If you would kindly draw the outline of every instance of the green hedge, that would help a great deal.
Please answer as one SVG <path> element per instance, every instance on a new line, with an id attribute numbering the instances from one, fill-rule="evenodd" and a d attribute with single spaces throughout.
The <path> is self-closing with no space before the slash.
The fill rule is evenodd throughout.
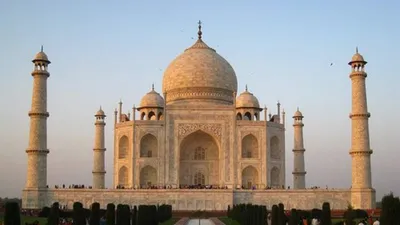
<path id="1" fill-rule="evenodd" d="M 248 204 L 240 204 L 238 205 L 234 205 L 231 210 L 230 206 L 228 206 L 228 216 L 229 218 L 238 222 L 242 225 L 262 225 L 266 224 L 267 220 L 267 211 L 265 206 Z"/>
<path id="2" fill-rule="evenodd" d="M 4 225 L 21 225 L 20 208 L 18 203 L 16 202 L 7 202 L 5 206 Z"/>

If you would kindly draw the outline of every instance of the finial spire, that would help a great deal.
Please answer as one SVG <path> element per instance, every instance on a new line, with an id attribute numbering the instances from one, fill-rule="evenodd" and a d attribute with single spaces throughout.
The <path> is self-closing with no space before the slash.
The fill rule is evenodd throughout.
<path id="1" fill-rule="evenodd" d="M 101 104 L 99 109 L 102 110 Z"/>
<path id="2" fill-rule="evenodd" d="M 43 52 L 43 45 L 41 45 L 41 52 Z"/>
<path id="3" fill-rule="evenodd" d="M 356 48 L 356 54 L 360 53 L 358 51 L 358 45 Z"/>
<path id="4" fill-rule="evenodd" d="M 202 39 L 202 31 L 201 30 L 202 26 L 201 25 L 202 23 L 199 19 L 198 26 L 198 39 Z"/>
<path id="5" fill-rule="evenodd" d="M 245 88 L 246 93 L 248 91 L 248 87 L 246 83 Z"/>
<path id="6" fill-rule="evenodd" d="M 299 111 L 299 107 L 297 107 L 297 111 Z"/>
<path id="7" fill-rule="evenodd" d="M 152 83 L 152 91 L 154 91 L 154 83 Z"/>

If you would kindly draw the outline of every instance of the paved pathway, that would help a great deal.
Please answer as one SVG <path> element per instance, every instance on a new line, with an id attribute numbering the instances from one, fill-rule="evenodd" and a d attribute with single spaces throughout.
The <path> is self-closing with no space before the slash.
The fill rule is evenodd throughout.
<path id="1" fill-rule="evenodd" d="M 216 225 L 226 225 L 218 219 L 219 218 L 213 217 L 209 219 Z"/>
<path id="2" fill-rule="evenodd" d="M 189 220 L 189 218 L 184 218 L 180 219 L 177 223 L 174 224 L 177 225 L 186 225 Z"/>
<path id="3" fill-rule="evenodd" d="M 200 225 L 225 225 L 219 219 L 214 217 L 215 218 L 205 219 L 200 219 Z M 175 225 L 199 225 L 199 219 L 195 219 L 183 218 L 179 220 Z"/>

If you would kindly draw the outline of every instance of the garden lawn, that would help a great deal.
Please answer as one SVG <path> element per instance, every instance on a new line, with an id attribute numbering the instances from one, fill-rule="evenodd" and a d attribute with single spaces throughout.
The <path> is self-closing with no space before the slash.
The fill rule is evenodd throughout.
<path id="1" fill-rule="evenodd" d="M 221 218 L 217 218 L 226 225 L 239 225 L 239 223 L 238 222 L 227 217 L 219 217 Z M 339 223 L 337 222 L 344 221 L 344 219 L 340 218 L 333 218 L 332 220 L 332 224 Z M 357 225 L 361 220 L 362 219 L 360 219 L 355 219 Z"/>
<path id="2" fill-rule="evenodd" d="M 25 216 L 21 215 L 21 224 L 24 225 L 26 224 L 24 223 L 32 223 L 37 220 L 37 222 L 38 220 L 40 225 L 46 225 L 47 221 L 47 218 L 37 217 Z M 0 215 L 0 224 L 4 224 L 4 215 Z"/>
<path id="3" fill-rule="evenodd" d="M 22 225 L 25 225 L 25 223 L 32 223 L 37 220 L 37 222 L 38 220 L 40 225 L 46 225 L 47 221 L 47 218 L 37 217 L 33 217 L 25 216 L 21 215 L 21 221 Z M 176 218 L 173 218 L 166 221 L 164 223 L 160 223 L 160 225 L 173 225 L 180 219 Z M 0 224 L 4 224 L 4 216 L 2 215 L 0 215 Z"/>
<path id="4" fill-rule="evenodd" d="M 162 223 L 158 223 L 161 225 L 173 225 L 180 219 L 178 218 L 172 218 Z"/>
<path id="5" fill-rule="evenodd" d="M 226 225 L 240 225 L 238 222 L 227 217 L 219 217 L 221 218 L 217 218 Z"/>

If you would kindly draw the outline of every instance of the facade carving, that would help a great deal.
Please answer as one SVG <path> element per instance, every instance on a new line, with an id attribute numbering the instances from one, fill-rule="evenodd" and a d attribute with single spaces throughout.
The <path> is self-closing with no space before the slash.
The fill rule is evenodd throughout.
<path id="1" fill-rule="evenodd" d="M 200 30 L 198 39 L 194 45 L 187 49 L 170 64 L 165 72 L 163 80 L 163 97 L 153 87 L 142 99 L 139 108 L 133 107 L 132 115 L 123 113 L 123 103 L 119 102 L 119 110 L 114 111 L 114 153 L 113 186 L 105 190 L 104 183 L 104 176 L 106 172 L 104 168 L 104 112 L 97 112 L 93 169 L 93 189 L 59 189 L 47 188 L 47 132 L 46 121 L 48 116 L 47 107 L 47 66 L 50 62 L 42 51 L 34 58 L 34 90 L 32 101 L 29 145 L 27 150 L 28 158 L 27 182 L 23 194 L 23 208 L 40 208 L 51 205 L 55 200 L 72 208 L 73 201 L 80 201 L 86 206 L 98 201 L 104 208 L 109 202 L 134 205 L 143 204 L 171 204 L 175 210 L 225 210 L 228 205 L 243 203 L 264 204 L 268 207 L 281 202 L 287 207 L 305 209 L 320 208 L 323 202 L 328 201 L 334 209 L 345 209 L 350 201 L 356 208 L 371 208 L 375 206 L 375 190 L 372 188 L 368 123 L 369 114 L 367 109 L 364 66 L 366 62 L 357 52 L 350 64 L 353 70 L 351 74 L 353 95 L 352 118 L 352 144 L 350 152 L 352 159 L 352 189 L 335 190 L 285 189 L 285 113 L 281 111 L 279 102 L 277 112 L 268 116 L 266 108 L 262 109 L 257 98 L 247 89 L 237 96 L 237 77 L 231 65 L 213 49 L 207 46 L 202 39 Z M 295 156 L 295 174 L 300 176 L 300 181 L 294 186 L 303 188 L 305 184 L 304 155 Z M 299 153 L 304 153 L 304 147 L 302 143 L 302 130 L 295 133 L 295 150 Z M 198 186 L 204 189 L 184 189 L 189 186 Z M 260 116 L 264 111 L 264 117 Z"/>
<path id="2" fill-rule="evenodd" d="M 203 130 L 211 133 L 216 137 L 221 138 L 222 129 L 220 124 L 213 124 L 195 123 L 186 123 L 182 124 L 179 124 L 178 127 L 178 133 L 180 138 L 184 137 L 194 131 L 201 130 Z"/>

